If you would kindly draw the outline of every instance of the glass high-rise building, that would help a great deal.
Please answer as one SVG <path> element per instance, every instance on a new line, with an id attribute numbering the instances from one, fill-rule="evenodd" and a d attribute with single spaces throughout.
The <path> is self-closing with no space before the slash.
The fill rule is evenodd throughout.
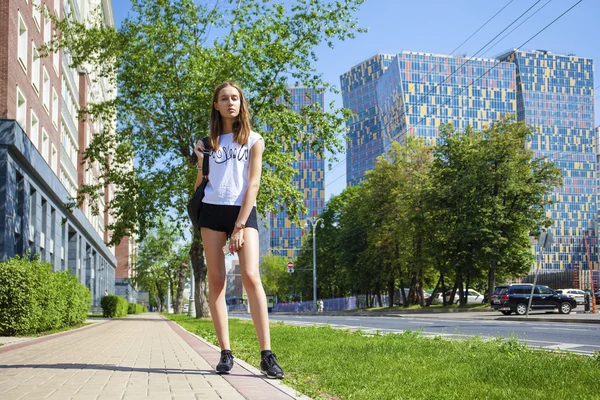
<path id="1" fill-rule="evenodd" d="M 377 98 L 384 152 L 389 149 L 391 141 L 403 142 L 407 135 L 425 138 L 427 143 L 435 143 L 440 125 L 446 123 L 452 123 L 458 131 L 463 131 L 467 126 L 471 126 L 476 130 L 482 130 L 504 115 L 516 114 L 516 97 L 515 66 L 510 63 L 503 63 L 494 59 L 468 59 L 463 57 L 411 52 L 406 51 L 397 55 L 380 78 L 376 86 Z M 487 69 L 492 70 L 486 75 L 478 79 Z"/>
<path id="2" fill-rule="evenodd" d="M 543 269 L 556 270 L 576 268 L 597 268 L 597 233 L 595 229 L 597 214 L 596 192 L 597 188 L 596 151 L 594 144 L 594 102 L 593 60 L 572 55 L 561 55 L 539 50 L 535 51 L 512 50 L 498 58 L 516 65 L 517 103 L 518 119 L 524 121 L 532 130 L 531 147 L 538 157 L 546 157 L 560 167 L 564 175 L 564 185 L 551 195 L 555 203 L 547 210 L 555 222 L 551 228 L 554 234 L 553 249 L 543 255 Z"/>
<path id="3" fill-rule="evenodd" d="M 344 107 L 349 109 L 355 114 L 347 121 L 348 137 L 346 143 L 346 177 L 348 186 L 358 185 L 364 177 L 365 172 L 374 167 L 376 158 L 383 153 L 383 141 L 381 135 L 380 117 L 376 89 L 377 82 L 392 61 L 394 54 L 378 54 L 356 65 L 340 76 Z"/>
<path id="4" fill-rule="evenodd" d="M 291 150 L 296 155 L 297 161 L 292 165 L 298 172 L 294 177 L 293 184 L 303 193 L 304 205 L 309 212 L 300 216 L 300 225 L 292 223 L 285 210 L 277 213 L 271 212 L 259 222 L 260 238 L 260 255 L 275 255 L 287 257 L 291 260 L 296 258 L 302 246 L 302 238 L 305 232 L 304 223 L 307 218 L 314 218 L 322 212 L 325 202 L 325 158 L 320 157 L 308 148 L 302 148 L 299 144 L 295 144 Z M 320 109 L 324 110 L 324 92 L 309 88 L 290 88 L 292 110 L 299 113 L 304 106 L 318 105 Z M 305 131 L 309 136 L 312 130 L 309 125 Z"/>
<path id="5" fill-rule="evenodd" d="M 526 123 L 533 130 L 530 145 L 537 157 L 549 157 L 564 173 L 564 185 L 550 196 L 555 202 L 546 212 L 556 221 L 552 229 L 555 237 L 553 249 L 544 255 L 543 268 L 550 270 L 597 267 L 597 223 L 598 217 L 597 196 L 598 178 L 596 152 L 594 145 L 594 89 L 592 60 L 571 55 L 560 55 L 542 51 L 513 50 L 495 59 L 473 59 L 424 53 L 402 52 L 393 57 L 380 54 L 354 67 L 341 77 L 344 96 L 344 106 L 353 110 L 357 114 L 348 121 L 349 143 L 347 185 L 359 184 L 366 170 L 373 168 L 375 158 L 384 153 L 392 141 L 402 142 L 407 135 L 422 137 L 431 143 L 435 142 L 440 123 L 452 123 L 460 132 L 469 125 L 479 131 L 505 114 L 516 114 L 518 120 Z M 362 154 L 369 162 L 357 159 L 357 144 L 376 151 Z"/>

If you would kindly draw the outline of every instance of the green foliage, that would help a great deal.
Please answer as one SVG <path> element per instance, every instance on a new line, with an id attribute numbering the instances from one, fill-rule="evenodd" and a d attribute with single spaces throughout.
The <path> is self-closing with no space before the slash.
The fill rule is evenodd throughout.
<path id="1" fill-rule="evenodd" d="M 252 109 L 254 130 L 262 134 L 266 145 L 263 158 L 268 167 L 263 170 L 262 187 L 258 197 L 258 209 L 276 211 L 284 205 L 295 220 L 304 209 L 302 194 L 293 184 L 295 154 L 285 150 L 296 147 L 322 155 L 327 151 L 335 153 L 343 148 L 339 134 L 351 112 L 330 104 L 327 113 L 314 104 L 305 106 L 299 114 L 287 106 L 292 102 L 288 86 L 303 86 L 320 92 L 337 90 L 324 80 L 312 64 L 317 60 L 316 48 L 323 43 L 333 48 L 334 42 L 352 38 L 360 30 L 353 15 L 364 0 L 297 0 L 285 3 L 271 0 L 251 0 L 240 2 L 234 8 L 227 2 L 209 6 L 193 1 L 133 0 L 133 14 L 117 29 L 104 26 L 101 17 L 82 24 L 67 18 L 62 21 L 50 14 L 62 35 L 44 47 L 45 54 L 61 48 L 70 54 L 73 67 L 94 66 L 98 71 L 97 79 L 106 79 L 118 88 L 115 99 L 92 103 L 82 112 L 94 119 L 102 119 L 104 130 L 94 134 L 84 156 L 88 166 L 97 160 L 101 165 L 104 184 L 113 183 L 121 188 L 107 206 L 114 214 L 115 222 L 108 227 L 113 233 L 111 240 L 116 243 L 129 232 L 139 233 L 142 239 L 158 215 L 168 209 L 176 222 L 181 225 L 196 176 L 194 145 L 197 140 L 207 135 L 214 87 L 226 80 L 234 80 L 242 86 Z M 79 192 L 79 203 L 89 197 L 93 207 L 99 188 L 94 185 L 83 185 Z M 118 114 L 120 120 L 115 133 L 112 124 Z M 303 134 L 306 126 L 311 126 L 312 135 Z M 135 168 L 129 162 L 136 155 Z M 111 164 L 109 169 L 106 156 L 110 156 Z"/>
<path id="2" fill-rule="evenodd" d="M 127 314 L 139 314 L 143 313 L 148 312 L 147 308 L 144 306 L 140 304 L 133 303 L 129 303 L 128 306 Z"/>
<path id="3" fill-rule="evenodd" d="M 378 158 L 374 169 L 367 173 L 362 186 L 347 189 L 338 197 L 332 198 L 321 215 L 325 222 L 325 228 L 318 231 L 317 254 L 319 297 L 339 297 L 358 294 L 376 295 L 391 292 L 399 287 L 410 288 L 418 294 L 421 289 L 467 287 L 482 290 L 494 287 L 495 281 L 521 276 L 529 270 L 533 261 L 530 237 L 553 222 L 546 217 L 545 208 L 552 204 L 549 195 L 562 183 L 560 170 L 548 160 L 536 158 L 527 145 L 531 130 L 524 124 L 507 118 L 478 133 L 470 128 L 458 133 L 451 125 L 442 126 L 437 146 L 428 146 L 420 140 L 408 137 L 403 144 L 394 143 L 388 153 Z M 312 238 L 309 234 L 297 263 L 300 268 L 310 268 L 312 264 Z M 300 287 L 305 297 L 313 288 L 309 275 L 292 278 L 291 284 Z"/>
<path id="4" fill-rule="evenodd" d="M 171 286 L 171 293 L 177 293 L 177 276 L 180 264 L 189 258 L 189 244 L 179 245 L 178 241 L 180 234 L 173 224 L 169 223 L 165 218 L 159 218 L 159 221 L 154 224 L 156 227 L 150 230 L 144 238 L 139 244 L 136 265 L 136 275 L 133 281 L 135 285 L 149 292 L 150 299 L 159 298 L 161 304 L 165 304 L 167 294 L 168 286 Z"/>
<path id="5" fill-rule="evenodd" d="M 266 293 L 270 295 L 276 295 L 280 301 L 289 298 L 290 294 L 290 284 L 289 286 L 290 275 L 287 271 L 287 264 L 289 260 L 285 257 L 281 256 L 263 256 L 260 261 L 261 280 Z"/>
<path id="6" fill-rule="evenodd" d="M 125 317 L 128 313 L 128 303 L 126 299 L 119 296 L 113 295 L 107 295 L 101 298 L 101 305 L 103 312 L 103 316 L 109 318 L 114 318 Z"/>
<path id="7" fill-rule="evenodd" d="M 483 340 L 479 338 L 464 340 L 452 340 L 424 337 L 418 332 L 409 332 L 369 336 L 363 333 L 324 327 L 304 327 L 282 324 L 271 324 L 272 348 L 286 374 L 285 384 L 312 398 L 331 399 L 468 399 L 572 398 L 591 399 L 597 397 L 598 362 L 595 358 L 573 354 L 560 354 L 531 349 L 513 340 Z M 233 355 L 257 367 L 261 359 L 252 322 L 230 319 L 229 324 Z M 207 319 L 200 320 L 181 315 L 165 315 L 187 329 L 217 345 L 212 321 Z"/>
<path id="8" fill-rule="evenodd" d="M 67 271 L 53 272 L 50 264 L 35 259 L 31 261 L 21 257 L 16 257 L 0 264 L 0 332 L 6 335 L 21 335 L 61 329 L 79 324 L 85 321 L 91 305 L 91 295 L 88 289 Z"/>

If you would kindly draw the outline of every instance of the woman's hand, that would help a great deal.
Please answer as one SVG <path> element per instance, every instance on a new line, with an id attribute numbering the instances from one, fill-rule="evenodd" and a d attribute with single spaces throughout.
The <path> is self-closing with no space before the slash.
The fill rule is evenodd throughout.
<path id="1" fill-rule="evenodd" d="M 242 247 L 244 243 L 243 234 L 243 229 L 241 229 L 235 228 L 230 238 L 229 245 L 229 250 L 231 254 L 233 254 L 237 252 Z"/>
<path id="2" fill-rule="evenodd" d="M 198 162 L 200 165 L 200 161 L 202 161 L 204 156 L 204 145 L 202 139 L 198 140 L 194 149 L 194 151 L 196 155 L 198 158 Z"/>

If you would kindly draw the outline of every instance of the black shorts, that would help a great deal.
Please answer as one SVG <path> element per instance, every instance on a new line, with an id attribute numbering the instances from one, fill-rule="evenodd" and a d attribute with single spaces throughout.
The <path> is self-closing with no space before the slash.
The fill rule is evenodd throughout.
<path id="1" fill-rule="evenodd" d="M 235 227 L 235 223 L 238 217 L 241 206 L 227 205 L 218 205 L 203 203 L 198 225 L 212 230 L 226 233 L 228 238 L 230 237 Z M 258 232 L 258 224 L 256 207 L 253 207 L 245 224 L 245 228 L 255 228 Z"/>

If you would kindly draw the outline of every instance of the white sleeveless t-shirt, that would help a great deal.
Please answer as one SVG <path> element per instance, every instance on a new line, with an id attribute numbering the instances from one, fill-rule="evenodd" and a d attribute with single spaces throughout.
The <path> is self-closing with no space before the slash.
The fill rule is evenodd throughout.
<path id="1" fill-rule="evenodd" d="M 208 183 L 205 189 L 205 194 L 203 199 L 203 203 L 218 205 L 230 205 L 241 206 L 248 187 L 249 175 L 248 177 L 250 150 L 259 140 L 263 140 L 261 135 L 251 130 L 247 145 L 241 145 L 233 140 L 233 133 L 221 134 L 219 137 L 219 149 L 215 151 L 211 150 L 209 157 L 209 170 Z"/>

